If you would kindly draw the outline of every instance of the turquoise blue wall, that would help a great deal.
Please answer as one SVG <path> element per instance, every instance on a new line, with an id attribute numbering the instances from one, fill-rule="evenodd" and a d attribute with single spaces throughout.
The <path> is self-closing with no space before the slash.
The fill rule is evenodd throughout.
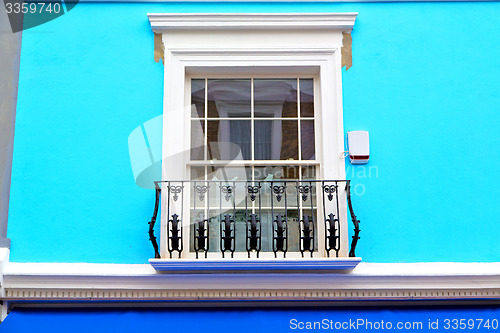
<path id="1" fill-rule="evenodd" d="M 162 65 L 153 62 L 153 38 L 146 12 L 360 12 L 353 32 L 353 67 L 343 74 L 345 130 L 370 130 L 372 156 L 369 165 L 353 167 L 347 163 L 347 172 L 360 195 L 354 198 L 355 209 L 362 222 L 362 236 L 357 254 L 370 262 L 472 261 L 500 261 L 499 185 L 500 137 L 498 130 L 500 122 L 500 30 L 498 26 L 500 3 L 393 3 L 371 4 L 285 3 L 182 3 L 156 4 L 79 4 L 68 14 L 23 33 L 8 232 L 11 241 L 11 261 L 145 263 L 153 254 L 147 235 L 147 222 L 152 214 L 154 191 L 139 188 L 135 183 L 130 164 L 127 142 L 128 135 L 140 124 L 162 113 Z"/>

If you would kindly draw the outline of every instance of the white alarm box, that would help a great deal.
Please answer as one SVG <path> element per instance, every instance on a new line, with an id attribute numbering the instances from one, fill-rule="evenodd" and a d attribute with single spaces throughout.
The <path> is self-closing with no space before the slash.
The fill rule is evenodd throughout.
<path id="1" fill-rule="evenodd" d="M 369 133 L 366 131 L 347 131 L 348 148 L 349 156 L 351 164 L 364 164 L 368 163 L 369 159 Z"/>

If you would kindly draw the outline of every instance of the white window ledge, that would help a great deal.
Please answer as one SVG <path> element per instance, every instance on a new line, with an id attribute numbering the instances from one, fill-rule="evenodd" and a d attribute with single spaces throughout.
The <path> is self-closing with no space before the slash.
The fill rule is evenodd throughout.
<path id="1" fill-rule="evenodd" d="M 362 258 L 307 258 L 303 259 L 281 258 L 278 260 L 254 259 L 197 259 L 190 260 L 188 259 L 150 259 L 149 262 L 158 272 L 174 273 L 203 272 L 208 273 L 229 271 L 241 273 L 256 272 L 262 273 L 287 272 L 331 272 L 346 271 L 354 269 L 360 262 Z"/>

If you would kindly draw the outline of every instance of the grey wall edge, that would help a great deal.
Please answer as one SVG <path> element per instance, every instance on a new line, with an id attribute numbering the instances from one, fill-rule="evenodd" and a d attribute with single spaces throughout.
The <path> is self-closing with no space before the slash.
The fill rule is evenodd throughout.
<path id="1" fill-rule="evenodd" d="M 5 10 L 0 10 L 0 247 L 4 247 L 10 248 L 10 241 L 7 237 L 8 214 L 12 164 L 14 134 L 18 87 L 21 45 L 22 33 L 13 33 Z"/>

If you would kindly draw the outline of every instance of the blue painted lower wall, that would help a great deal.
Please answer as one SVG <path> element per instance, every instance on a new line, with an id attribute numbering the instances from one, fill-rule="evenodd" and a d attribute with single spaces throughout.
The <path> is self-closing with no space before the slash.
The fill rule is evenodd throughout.
<path id="1" fill-rule="evenodd" d="M 155 332 L 155 331 L 196 333 L 203 332 L 226 332 L 237 331 L 242 333 L 311 331 L 360 332 L 398 331 L 417 332 L 469 331 L 480 332 L 496 332 L 499 328 L 500 307 L 491 307 L 427 308 L 320 308 L 313 309 L 289 308 L 258 309 L 254 308 L 242 309 L 229 309 L 225 308 L 211 309 L 141 309 L 106 310 L 14 309 L 0 326 L 0 332 L 45 333 L 70 332 Z"/>
<path id="2" fill-rule="evenodd" d="M 343 73 L 344 124 L 345 130 L 369 130 L 371 142 L 371 160 L 367 166 L 346 166 L 348 178 L 353 179 L 355 211 L 363 223 L 357 254 L 369 262 L 476 261 L 500 261 L 499 185 L 500 103 L 500 30 L 498 26 L 500 3 L 465 3 L 211 3 L 78 4 L 72 11 L 50 22 L 23 32 L 8 231 L 11 241 L 11 261 L 145 263 L 154 255 L 147 234 L 147 223 L 152 215 L 154 192 L 135 186 L 126 139 L 136 127 L 162 113 L 163 65 L 153 62 L 153 36 L 145 13 L 155 12 L 359 12 L 353 33 L 353 67 Z"/>

